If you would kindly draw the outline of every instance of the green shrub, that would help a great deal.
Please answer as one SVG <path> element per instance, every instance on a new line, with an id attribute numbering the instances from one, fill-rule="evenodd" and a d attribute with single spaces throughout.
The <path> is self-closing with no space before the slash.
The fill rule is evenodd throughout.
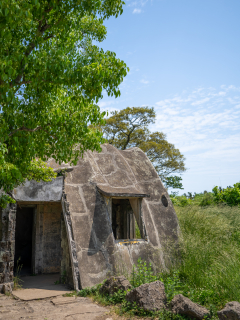
<path id="1" fill-rule="evenodd" d="M 99 284 L 99 285 L 88 288 L 85 288 L 81 290 L 77 293 L 78 296 L 85 297 L 87 296 L 96 294 L 99 290 L 101 286 L 101 284 Z"/>
<path id="2" fill-rule="evenodd" d="M 205 191 L 204 193 L 195 194 L 194 199 L 194 203 L 195 205 L 204 206 L 213 205 L 214 203 L 214 198 L 213 193 Z"/>
<path id="3" fill-rule="evenodd" d="M 240 204 L 240 183 L 236 183 L 235 185 L 234 183 L 234 187 L 227 187 L 226 189 L 222 189 L 218 187 L 217 186 L 213 188 L 213 192 L 214 200 L 216 203 L 225 203 L 229 205 L 230 206 L 235 206 Z"/>
<path id="4" fill-rule="evenodd" d="M 190 192 L 189 195 L 183 194 L 185 195 L 178 196 L 176 193 L 170 194 L 170 198 L 171 198 L 173 204 L 176 206 L 184 207 L 190 205 L 194 205 L 205 206 L 212 205 L 216 202 L 214 202 L 214 197 L 213 193 L 205 191 L 202 193 L 200 193 L 192 195 Z"/>
<path id="5" fill-rule="evenodd" d="M 138 287 L 143 284 L 152 282 L 158 279 L 159 278 L 155 275 L 154 274 L 152 268 L 151 263 L 148 264 L 140 258 L 138 260 L 137 266 L 133 266 L 133 268 L 130 279 L 129 280 L 131 284 L 134 288 Z"/>
<path id="6" fill-rule="evenodd" d="M 187 198 L 186 196 L 182 195 L 183 196 L 178 196 L 174 194 L 171 194 L 170 196 L 171 200 L 174 205 L 184 207 L 188 205 L 192 204 L 192 200 Z"/>

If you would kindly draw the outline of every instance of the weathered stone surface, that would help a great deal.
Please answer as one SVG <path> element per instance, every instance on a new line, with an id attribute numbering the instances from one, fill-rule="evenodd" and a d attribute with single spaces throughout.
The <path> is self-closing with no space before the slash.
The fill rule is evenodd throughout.
<path id="1" fill-rule="evenodd" d="M 51 180 L 53 181 L 43 183 L 41 182 L 37 182 L 32 180 L 30 181 L 26 181 L 25 184 L 20 186 L 15 189 L 14 190 L 14 195 L 17 201 L 60 201 L 62 196 L 63 182 L 63 177 L 58 177 L 58 178 Z"/>
<path id="2" fill-rule="evenodd" d="M 118 169 L 118 170 L 111 174 L 106 176 L 106 178 L 110 186 L 115 187 L 119 187 L 119 186 L 123 187 L 132 186 L 132 182 L 129 178 L 127 173 L 125 171 L 121 170 Z"/>
<path id="3" fill-rule="evenodd" d="M 4 283 L 2 287 L 2 293 L 7 294 L 8 293 L 12 293 L 12 283 Z"/>
<path id="4" fill-rule="evenodd" d="M 182 294 L 178 294 L 172 299 L 171 304 L 171 308 L 173 313 L 184 315 L 201 320 L 202 319 L 210 313 L 207 309 L 193 302 L 188 298 L 183 296 Z"/>
<path id="5" fill-rule="evenodd" d="M 232 302 L 227 303 L 223 309 L 218 312 L 218 316 L 220 320 L 240 320 L 240 303 L 236 301 L 232 301 Z"/>
<path id="6" fill-rule="evenodd" d="M 131 285 L 129 281 L 123 276 L 120 276 L 116 277 L 112 276 L 106 280 L 103 284 L 100 289 L 100 292 L 103 294 L 112 294 L 118 291 L 119 290 L 126 291 L 129 289 L 131 289 Z"/>
<path id="7" fill-rule="evenodd" d="M 80 195 L 79 192 L 79 187 L 77 186 L 66 185 L 65 190 L 65 191 L 67 195 L 67 199 L 69 203 L 71 212 L 81 212 L 79 213 L 85 212 L 85 208 Z"/>
<path id="8" fill-rule="evenodd" d="M 148 283 L 144 284 L 134 289 L 127 293 L 126 297 L 127 301 L 132 302 L 136 302 L 137 305 L 145 310 L 147 310 L 151 311 L 165 309 L 167 300 L 166 297 L 164 284 L 160 281 L 154 281 L 156 282 Z"/>

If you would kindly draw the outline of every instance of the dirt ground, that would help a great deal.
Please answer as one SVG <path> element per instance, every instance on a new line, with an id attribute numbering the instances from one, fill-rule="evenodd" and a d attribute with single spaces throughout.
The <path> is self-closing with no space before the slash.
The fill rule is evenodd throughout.
<path id="1" fill-rule="evenodd" d="M 64 297 L 58 297 L 27 301 L 23 301 L 19 299 L 15 299 L 12 296 L 0 295 L 0 320 L 7 320 L 29 319 L 40 320 L 107 320 L 115 320 L 116 318 L 110 315 L 110 310 L 104 307 L 98 305 L 87 298 L 77 297 L 78 298 Z"/>
<path id="2" fill-rule="evenodd" d="M 65 297 L 61 296 L 49 298 L 28 301 L 24 301 L 20 299 L 17 299 L 13 296 L 9 296 L 0 294 L 0 320 L 21 320 L 25 319 L 40 320 L 143 320 L 143 318 L 122 316 L 116 315 L 113 309 L 106 307 L 102 307 L 88 298 L 78 297 Z M 148 318 L 144 318 L 144 320 L 149 320 Z"/>
<path id="3" fill-rule="evenodd" d="M 47 274 L 49 275 L 31 276 L 26 276 L 21 278 L 21 288 L 13 291 L 11 295 L 0 294 L 0 320 L 17 320 L 21 319 L 44 320 L 123 320 L 136 319 L 141 320 L 140 318 L 119 316 L 114 312 L 115 308 L 104 307 L 88 298 L 73 296 L 65 296 L 66 293 L 72 293 L 65 285 L 55 284 L 59 277 L 56 275 Z M 149 320 L 145 318 L 144 320 Z"/>

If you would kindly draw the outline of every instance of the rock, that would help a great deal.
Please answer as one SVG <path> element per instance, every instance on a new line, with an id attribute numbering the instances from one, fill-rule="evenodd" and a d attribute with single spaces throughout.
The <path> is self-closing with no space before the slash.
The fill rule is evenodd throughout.
<path id="1" fill-rule="evenodd" d="M 12 293 L 12 288 L 11 283 L 4 283 L 2 287 L 2 293 L 6 294 L 7 293 Z"/>
<path id="2" fill-rule="evenodd" d="M 156 282 L 148 283 L 144 284 L 134 289 L 127 293 L 126 297 L 127 301 L 132 302 L 136 302 L 137 305 L 145 310 L 153 311 L 158 310 L 164 309 L 166 305 L 167 299 L 166 300 L 165 288 L 163 283 L 159 281 L 154 281 Z"/>
<path id="3" fill-rule="evenodd" d="M 129 281 L 123 276 L 117 276 L 119 277 L 112 276 L 106 280 L 101 287 L 99 291 L 100 291 L 101 294 L 112 294 L 118 291 L 119 290 L 126 291 L 129 289 L 131 289 L 131 285 Z"/>
<path id="4" fill-rule="evenodd" d="M 233 320 L 240 320 L 240 303 L 235 301 L 233 301 L 228 303 L 227 303 L 224 308 L 217 313 L 220 320 L 228 320 L 226 319 Z"/>
<path id="5" fill-rule="evenodd" d="M 210 311 L 203 307 L 193 302 L 188 298 L 183 296 L 182 294 L 178 294 L 173 298 L 171 302 L 171 306 L 172 312 L 177 314 L 186 315 L 192 318 L 200 319 L 200 320 L 204 318 L 206 316 L 210 314 Z"/>

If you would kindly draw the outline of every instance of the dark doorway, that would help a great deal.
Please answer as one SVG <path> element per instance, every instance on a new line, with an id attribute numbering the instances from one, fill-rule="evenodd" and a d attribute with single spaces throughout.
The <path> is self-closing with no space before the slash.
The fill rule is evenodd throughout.
<path id="1" fill-rule="evenodd" d="M 15 245 L 14 269 L 15 272 L 17 272 L 17 268 L 21 265 L 21 275 L 26 274 L 32 274 L 32 240 L 33 228 L 34 208 L 30 207 L 25 207 L 19 208 L 18 206 L 16 217 Z"/>

